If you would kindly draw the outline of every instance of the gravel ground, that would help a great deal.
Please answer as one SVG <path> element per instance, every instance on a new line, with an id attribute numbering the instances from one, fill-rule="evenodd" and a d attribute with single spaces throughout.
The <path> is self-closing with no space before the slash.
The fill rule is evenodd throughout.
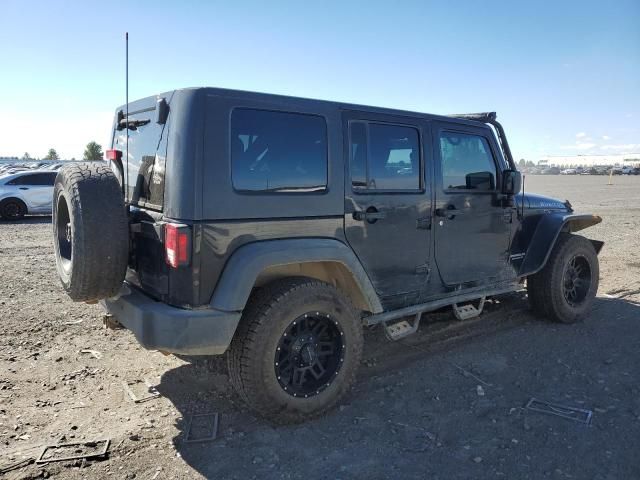
<path id="1" fill-rule="evenodd" d="M 583 233 L 607 242 L 601 255 L 601 288 L 595 306 L 584 322 L 571 326 L 552 324 L 530 314 L 523 292 L 505 296 L 490 302 L 479 319 L 457 323 L 448 311 L 429 315 L 417 334 L 397 343 L 387 342 L 379 330 L 367 331 L 365 358 L 356 388 L 344 405 L 325 418 L 297 426 L 276 428 L 248 413 L 230 389 L 226 375 L 215 362 L 194 362 L 141 349 L 126 330 L 105 330 L 99 305 L 73 304 L 63 293 L 53 270 L 49 217 L 34 217 L 18 223 L 0 223 L 0 468 L 39 455 L 44 445 L 110 438 L 111 443 L 107 459 L 30 465 L 7 472 L 5 478 L 141 478 L 306 478 L 374 479 L 423 478 L 640 479 L 638 448 L 640 434 L 640 177 L 614 177 L 614 186 L 608 186 L 606 176 L 528 176 L 526 190 L 570 199 L 576 210 L 600 214 L 605 222 Z M 591 426 L 523 409 L 531 397 L 594 411 Z M 219 412 L 218 439 L 205 443 L 185 443 L 184 437 L 191 413 Z M 160 396 L 136 404 L 124 393 L 123 381 L 139 394 L 145 393 L 144 379 L 156 387 Z"/>

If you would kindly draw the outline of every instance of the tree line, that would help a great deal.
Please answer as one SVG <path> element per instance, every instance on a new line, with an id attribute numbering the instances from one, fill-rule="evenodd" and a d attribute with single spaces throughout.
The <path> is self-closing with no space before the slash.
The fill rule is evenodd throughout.
<path id="1" fill-rule="evenodd" d="M 104 155 L 103 153 L 102 146 L 94 141 L 90 141 L 86 146 L 83 155 L 83 160 L 88 161 L 95 161 L 102 160 Z M 47 154 L 40 160 L 53 161 L 59 161 L 60 157 L 55 148 L 50 148 Z M 25 152 L 21 160 L 25 161 L 29 161 L 38 160 L 30 155 L 28 152 Z M 70 159 L 75 161 L 75 158 Z"/>

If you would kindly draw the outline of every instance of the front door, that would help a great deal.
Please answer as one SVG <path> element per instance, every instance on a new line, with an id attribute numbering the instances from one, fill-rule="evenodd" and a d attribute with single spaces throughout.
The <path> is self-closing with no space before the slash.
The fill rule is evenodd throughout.
<path id="1" fill-rule="evenodd" d="M 394 308 L 418 301 L 424 295 L 430 269 L 429 263 L 430 243 L 430 215 L 431 205 L 429 184 L 425 181 L 424 154 L 424 142 L 430 138 L 424 135 L 420 122 L 409 119 L 354 112 L 348 112 L 344 117 L 345 147 L 345 157 L 348 161 L 345 190 L 345 228 L 347 240 L 362 263 L 386 309 Z"/>
<path id="2" fill-rule="evenodd" d="M 484 283 L 493 283 L 507 278 L 509 274 L 508 265 L 508 251 L 513 208 L 503 206 L 499 188 L 500 179 L 499 174 L 502 160 L 494 136 L 489 128 L 467 126 L 453 123 L 438 122 L 434 126 L 433 133 L 434 149 L 436 156 L 436 205 L 434 221 L 435 251 L 436 264 L 443 283 L 450 287 L 462 288 Z"/>

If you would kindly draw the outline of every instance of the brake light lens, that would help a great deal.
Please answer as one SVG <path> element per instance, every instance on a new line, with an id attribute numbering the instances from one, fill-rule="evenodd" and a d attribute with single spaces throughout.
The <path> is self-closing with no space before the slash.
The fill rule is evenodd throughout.
<path id="1" fill-rule="evenodd" d="M 110 149 L 105 152 L 107 160 L 112 160 L 114 161 L 121 160 L 122 156 L 122 151 L 115 149 Z"/>
<path id="2" fill-rule="evenodd" d="M 173 268 L 188 265 L 190 261 L 191 230 L 189 226 L 185 225 L 171 224 L 165 224 L 165 255 L 166 263 Z"/>

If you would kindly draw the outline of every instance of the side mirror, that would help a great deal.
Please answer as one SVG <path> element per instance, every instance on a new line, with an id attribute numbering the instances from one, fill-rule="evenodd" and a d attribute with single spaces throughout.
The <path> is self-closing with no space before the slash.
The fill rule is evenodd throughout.
<path id="1" fill-rule="evenodd" d="M 522 177 L 520 172 L 516 170 L 509 170 L 511 169 L 502 171 L 502 193 L 506 195 L 515 195 L 520 192 L 522 185 Z"/>

